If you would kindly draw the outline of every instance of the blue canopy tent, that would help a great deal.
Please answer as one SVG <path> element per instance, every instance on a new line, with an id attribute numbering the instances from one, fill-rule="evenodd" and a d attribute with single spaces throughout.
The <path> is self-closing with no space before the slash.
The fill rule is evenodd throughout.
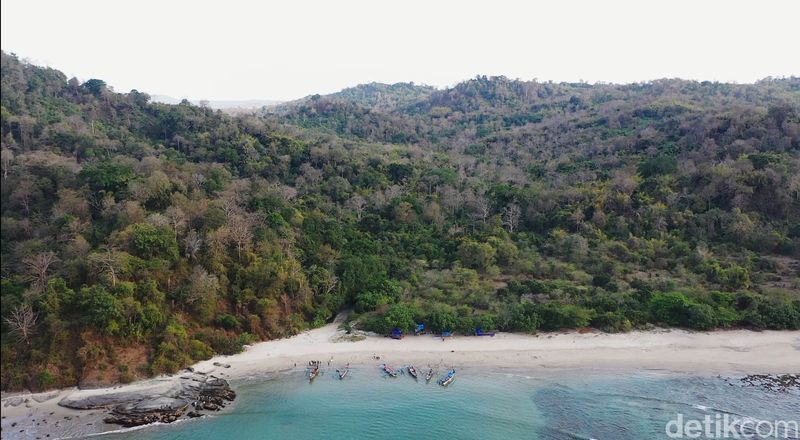
<path id="1" fill-rule="evenodd" d="M 475 334 L 477 336 L 490 336 L 492 337 L 496 334 L 493 332 L 484 332 L 482 328 L 478 327 L 477 329 L 476 327 Z"/>
<path id="2" fill-rule="evenodd" d="M 391 332 L 390 337 L 394 339 L 401 339 L 403 338 L 403 334 L 401 329 L 397 328 L 393 328 Z"/>

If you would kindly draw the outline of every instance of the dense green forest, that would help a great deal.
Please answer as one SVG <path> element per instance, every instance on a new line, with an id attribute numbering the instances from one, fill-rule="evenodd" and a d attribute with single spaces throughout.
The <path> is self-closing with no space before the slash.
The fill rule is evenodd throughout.
<path id="1" fill-rule="evenodd" d="M 616 332 L 661 325 L 705 330 L 732 327 L 798 329 L 800 321 L 800 78 L 770 79 L 746 85 L 670 80 L 626 85 L 531 82 L 482 76 L 443 90 L 407 83 L 361 85 L 330 96 L 316 95 L 249 115 L 232 116 L 200 106 L 155 104 L 142 92 L 114 93 L 98 78 L 82 82 L 2 53 L 2 390 L 35 389 L 130 380 L 176 370 L 217 353 L 233 354 L 252 341 L 283 337 L 329 322 L 340 310 L 353 309 L 351 324 L 382 333 L 424 322 L 434 331 L 484 329 L 529 332 L 588 327 Z"/>

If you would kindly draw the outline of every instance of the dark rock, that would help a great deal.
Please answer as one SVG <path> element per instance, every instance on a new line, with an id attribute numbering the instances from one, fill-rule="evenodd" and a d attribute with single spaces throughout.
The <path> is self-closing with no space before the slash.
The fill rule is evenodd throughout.
<path id="1" fill-rule="evenodd" d="M 759 388 L 766 391 L 781 393 L 785 393 L 794 390 L 800 390 L 800 374 L 767 375 L 755 374 L 742 377 L 734 383 L 741 386 Z M 729 385 L 733 386 L 734 382 L 729 381 Z"/>
<path id="2" fill-rule="evenodd" d="M 171 423 L 181 418 L 191 404 L 196 409 L 218 411 L 225 407 L 227 403 L 234 400 L 236 396 L 227 381 L 218 378 L 193 377 L 188 380 L 182 381 L 178 387 L 171 388 L 167 394 L 142 398 L 138 395 L 128 395 L 128 400 L 116 398 L 118 402 L 109 415 L 103 420 L 107 423 L 121 425 L 127 427 L 138 426 L 156 422 Z M 198 417 L 202 415 L 195 411 L 189 411 L 187 417 Z"/>
<path id="3" fill-rule="evenodd" d="M 193 406 L 196 411 L 189 411 L 186 417 L 201 417 L 199 410 L 219 411 L 236 398 L 236 394 L 226 380 L 195 372 L 181 377 L 180 380 L 153 380 L 133 392 L 126 392 L 124 387 L 112 393 L 79 397 L 68 397 L 59 402 L 59 405 L 74 409 L 109 409 L 108 416 L 103 419 L 106 423 L 121 425 L 127 427 L 138 426 L 156 422 L 171 423 L 183 417 L 186 410 Z M 63 419 L 70 420 L 68 415 Z"/>

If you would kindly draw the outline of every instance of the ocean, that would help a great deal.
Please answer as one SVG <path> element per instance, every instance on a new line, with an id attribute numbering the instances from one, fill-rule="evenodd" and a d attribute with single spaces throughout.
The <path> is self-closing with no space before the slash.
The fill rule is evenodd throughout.
<path id="1" fill-rule="evenodd" d="M 221 413 L 170 425 L 150 426 L 101 436 L 113 440 L 143 439 L 147 440 L 276 439 L 425 439 L 640 440 L 678 438 L 667 436 L 667 430 L 676 435 L 681 428 L 686 439 L 695 427 L 686 425 L 689 420 L 705 421 L 700 438 L 724 438 L 715 426 L 706 427 L 708 420 L 723 422 L 725 415 L 731 420 L 744 421 L 745 431 L 752 433 L 756 422 L 797 421 L 800 417 L 800 392 L 781 393 L 743 386 L 724 378 L 687 376 L 661 372 L 643 373 L 589 373 L 581 371 L 491 371 L 476 369 L 458 370 L 456 381 L 446 388 L 404 375 L 394 378 L 383 377 L 378 367 L 351 369 L 351 376 L 340 382 L 332 368 L 310 383 L 301 372 L 286 373 L 270 379 L 254 379 L 232 382 L 239 395 L 233 405 Z M 792 432 L 766 438 L 797 438 Z M 766 433 L 769 426 L 762 424 L 760 433 Z"/>

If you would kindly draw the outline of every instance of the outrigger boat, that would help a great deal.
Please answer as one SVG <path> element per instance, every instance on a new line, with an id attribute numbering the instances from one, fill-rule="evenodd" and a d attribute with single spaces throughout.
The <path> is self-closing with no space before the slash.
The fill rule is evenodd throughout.
<path id="1" fill-rule="evenodd" d="M 418 377 L 418 373 L 414 366 L 412 365 L 413 366 L 408 366 L 408 371 L 411 376 L 415 379 L 419 378 Z"/>
<path id="2" fill-rule="evenodd" d="M 431 367 L 425 374 L 425 378 L 426 382 L 430 382 L 432 378 L 434 375 L 434 371 Z"/>
<path id="3" fill-rule="evenodd" d="M 318 376 L 319 372 L 319 367 L 318 365 L 314 365 L 309 371 L 309 382 L 311 382 Z"/>
<path id="4" fill-rule="evenodd" d="M 309 361 L 308 366 L 309 364 L 308 378 L 309 376 L 309 382 L 312 382 L 319 374 L 320 365 L 321 365 L 320 361 Z"/>
<path id="5" fill-rule="evenodd" d="M 392 377 L 397 377 L 397 372 L 391 367 L 385 364 L 383 364 L 382 367 L 384 372 L 388 375 Z"/>
<path id="6" fill-rule="evenodd" d="M 345 368 L 341 369 L 337 369 L 337 372 L 340 380 L 343 380 L 349 373 L 349 364 L 346 364 L 348 365 Z"/>
<path id="7" fill-rule="evenodd" d="M 449 372 L 438 381 L 438 384 L 444 387 L 448 386 L 450 384 L 455 380 L 455 376 L 456 372 L 455 369 L 451 369 Z"/>

